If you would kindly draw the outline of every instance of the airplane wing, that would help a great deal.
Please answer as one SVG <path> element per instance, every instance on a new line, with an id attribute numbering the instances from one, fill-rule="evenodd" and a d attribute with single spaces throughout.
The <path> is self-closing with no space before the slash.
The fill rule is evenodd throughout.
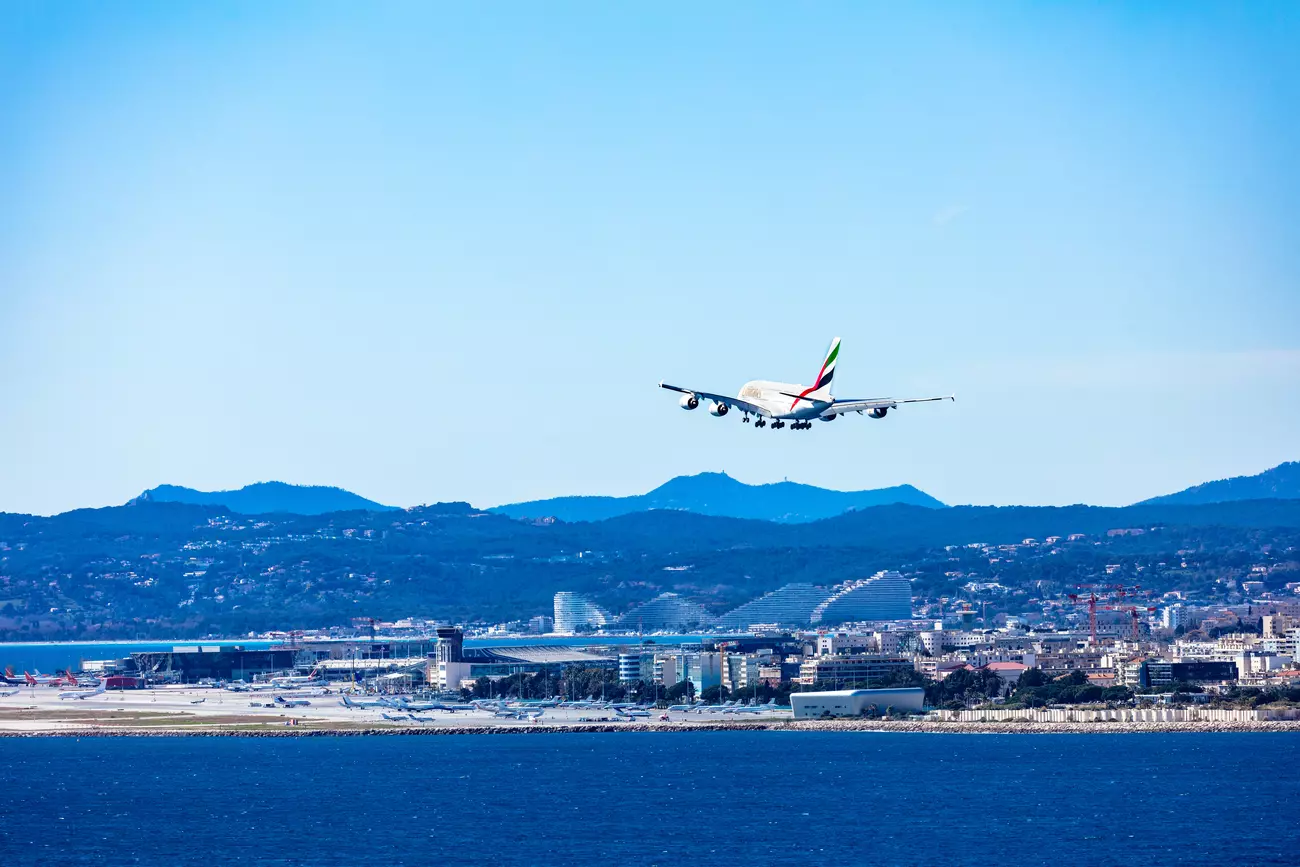
<path id="1" fill-rule="evenodd" d="M 659 387 L 673 391 L 723 404 L 733 409 L 763 417 L 773 417 L 769 411 L 755 404 L 737 398 L 679 387 L 660 382 Z"/>
<path id="2" fill-rule="evenodd" d="M 837 399 L 828 407 L 819 414 L 823 417 L 828 417 L 853 412 L 859 412 L 876 409 L 894 409 L 903 404 L 949 400 L 955 401 L 955 395 L 909 399 L 880 398 L 870 399 Z"/>

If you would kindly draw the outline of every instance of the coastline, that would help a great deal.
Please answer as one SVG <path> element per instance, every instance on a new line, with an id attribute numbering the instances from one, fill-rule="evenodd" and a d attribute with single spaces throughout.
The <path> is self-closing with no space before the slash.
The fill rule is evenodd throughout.
<path id="1" fill-rule="evenodd" d="M 1210 722 L 1155 722 L 1133 723 L 1103 722 L 1037 723 L 1014 722 L 996 723 L 923 721 L 816 720 L 786 721 L 671 723 L 615 723 L 438 726 L 421 727 L 378 726 L 366 727 L 306 726 L 260 727 L 255 730 L 219 726 L 201 728 L 131 727 L 127 726 L 60 728 L 0 731 L 0 738 L 175 737 L 315 737 L 418 736 L 712 732 L 733 731 L 952 734 L 1158 734 L 1185 733 L 1300 733 L 1300 721 Z"/>

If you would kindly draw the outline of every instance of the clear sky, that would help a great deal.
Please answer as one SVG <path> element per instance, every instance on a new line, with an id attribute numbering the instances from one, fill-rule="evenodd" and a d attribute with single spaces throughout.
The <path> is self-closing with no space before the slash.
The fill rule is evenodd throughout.
<path id="1" fill-rule="evenodd" d="M 570 493 L 638 494 L 677 474 L 722 470 L 746 482 L 794 480 L 848 490 L 909 482 L 950 503 L 1119 504 L 1300 458 L 1300 3 L 844 3 L 480 4 L 276 2 L 14 3 L 0 7 L 0 510 L 45 513 L 121 502 L 160 482 L 219 490 L 265 479 L 340 485 L 394 506 L 462 499 L 481 506 Z M 750 377 L 809 382 L 834 334 L 844 338 L 835 385 L 839 397 L 958 395 L 957 403 L 908 408 L 878 422 L 856 416 L 804 432 L 770 431 L 680 410 L 658 380 L 732 393 Z"/>

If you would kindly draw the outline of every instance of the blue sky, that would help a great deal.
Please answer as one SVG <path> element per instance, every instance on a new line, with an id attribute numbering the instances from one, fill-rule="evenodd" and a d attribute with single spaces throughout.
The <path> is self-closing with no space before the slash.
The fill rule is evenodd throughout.
<path id="1" fill-rule="evenodd" d="M 217 489 L 268 479 L 338 485 L 397 506 L 461 498 L 482 506 L 567 493 L 640 493 L 677 474 L 721 469 L 749 483 L 790 479 L 844 489 L 911 483 L 950 503 L 1117 504 L 1300 458 L 1300 113 L 1300 7 L 1293 4 L 590 4 L 279 3 L 5 3 L 0 19 L 0 510 L 44 513 L 120 502 L 159 482 Z M 919 406 L 878 421 L 854 417 L 806 432 L 766 431 L 679 410 L 658 380 L 731 393 L 750 377 L 809 381 L 832 335 L 843 336 L 836 393 L 848 397 L 958 393 L 957 404 Z"/>

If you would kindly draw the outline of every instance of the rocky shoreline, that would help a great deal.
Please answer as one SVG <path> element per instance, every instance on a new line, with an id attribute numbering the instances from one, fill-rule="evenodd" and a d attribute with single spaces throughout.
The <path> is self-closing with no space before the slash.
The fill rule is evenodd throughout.
<path id="1" fill-rule="evenodd" d="M 1300 732 L 1300 721 L 1210 722 L 1060 722 L 1056 723 L 1014 722 L 986 723 L 970 722 L 829 720 L 808 721 L 597 724 L 511 726 L 503 725 L 353 728 L 291 727 L 250 730 L 228 729 L 164 728 L 94 727 L 0 732 L 0 737 L 73 737 L 308 737 L 510 735 L 581 733 L 655 733 L 729 731 L 908 733 L 953 734 L 1102 734 L 1256 732 Z"/>

